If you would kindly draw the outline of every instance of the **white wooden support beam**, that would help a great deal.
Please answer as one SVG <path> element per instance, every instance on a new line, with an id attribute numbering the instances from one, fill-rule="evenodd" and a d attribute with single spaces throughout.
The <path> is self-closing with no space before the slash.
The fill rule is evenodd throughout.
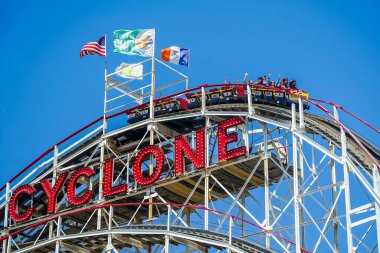
<path id="1" fill-rule="evenodd" d="M 205 89 L 203 86 L 201 89 L 201 114 L 204 115 L 206 111 L 206 98 Z"/>
<path id="2" fill-rule="evenodd" d="M 208 212 L 209 204 L 209 172 L 206 171 L 205 174 L 204 178 L 205 180 L 204 200 L 205 211 L 204 212 L 204 229 L 207 230 L 209 229 L 209 210 Z"/>
<path id="3" fill-rule="evenodd" d="M 295 104 L 292 104 L 292 142 L 293 164 L 293 188 L 294 200 L 293 198 L 294 206 L 294 216 L 295 241 L 296 253 L 301 253 L 300 229 L 300 217 L 298 197 L 299 192 L 298 181 L 298 161 L 297 152 L 298 154 L 297 145 L 297 137 L 295 133 L 296 127 L 296 117 Z"/>
<path id="4" fill-rule="evenodd" d="M 380 241 L 380 206 L 375 200 L 375 211 L 376 223 L 377 241 L 378 247 L 378 252 L 380 253 L 380 249 L 379 245 Z M 374 188 L 375 192 L 380 192 L 380 176 L 379 171 L 376 165 L 374 165 L 373 168 L 373 180 Z"/>
<path id="5" fill-rule="evenodd" d="M 270 229 L 270 207 L 269 184 L 269 166 L 268 162 L 269 158 L 268 147 L 268 127 L 266 123 L 265 122 L 263 127 L 264 139 L 264 168 L 264 186 L 265 204 L 264 202 L 265 208 L 265 229 L 268 230 Z M 270 233 L 266 233 L 266 248 L 270 250 Z"/>
<path id="6" fill-rule="evenodd" d="M 3 236 L 7 234 L 8 234 L 8 222 L 9 218 L 8 216 L 9 210 L 9 206 L 10 190 L 10 184 L 8 181 L 6 184 L 6 196 L 5 198 L 6 202 L 4 214 L 4 219 L 3 223 L 4 231 L 7 233 L 1 235 Z M 3 245 L 2 252 L 5 253 L 7 252 L 7 240 L 3 240 Z"/>
<path id="7" fill-rule="evenodd" d="M 59 253 L 60 251 L 60 242 L 59 238 L 61 233 L 62 219 L 60 215 L 58 218 L 57 224 L 57 228 L 56 237 L 57 238 L 55 246 L 55 253 Z"/>
<path id="8" fill-rule="evenodd" d="M 233 230 L 232 232 L 233 225 L 233 221 L 232 217 L 230 217 L 229 222 L 229 241 L 228 246 L 229 244 L 228 251 L 229 252 L 231 252 L 232 240 L 232 236 Z"/>
<path id="9" fill-rule="evenodd" d="M 255 113 L 252 102 L 252 95 L 251 86 L 249 85 L 246 86 L 247 91 L 248 107 L 248 115 L 251 116 Z"/>
<path id="10" fill-rule="evenodd" d="M 299 126 L 302 130 L 305 127 L 304 122 L 304 113 L 302 100 L 303 99 L 299 98 L 299 118 L 300 124 L 299 122 Z"/>
<path id="11" fill-rule="evenodd" d="M 353 247 L 352 232 L 351 227 L 352 229 L 351 218 L 351 202 L 349 180 L 349 173 L 347 163 L 347 154 L 346 137 L 344 129 L 340 126 L 341 140 L 341 146 L 343 169 L 344 176 L 344 180 L 345 200 L 346 223 L 347 243 L 347 248 L 348 252 L 353 252 Z M 339 117 L 338 112 L 336 107 L 334 105 L 334 118 L 339 121 Z"/>

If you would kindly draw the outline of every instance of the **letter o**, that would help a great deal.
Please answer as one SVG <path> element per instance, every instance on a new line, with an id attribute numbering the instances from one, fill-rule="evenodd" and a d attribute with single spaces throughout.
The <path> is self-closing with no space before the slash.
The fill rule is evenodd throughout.
<path id="1" fill-rule="evenodd" d="M 149 185 L 157 181 L 160 177 L 162 173 L 164 164 L 165 155 L 162 149 L 159 147 L 155 145 L 150 145 L 139 151 L 133 166 L 133 171 L 134 177 L 137 183 L 141 185 Z M 156 159 L 156 167 L 154 168 L 154 172 L 149 176 L 148 177 L 144 177 L 142 171 L 142 164 L 146 155 L 148 155 L 151 154 L 155 155 Z"/>

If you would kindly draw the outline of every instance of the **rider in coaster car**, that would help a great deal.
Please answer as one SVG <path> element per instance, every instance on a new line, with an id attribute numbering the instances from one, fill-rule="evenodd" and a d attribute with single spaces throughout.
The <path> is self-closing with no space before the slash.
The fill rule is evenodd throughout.
<path id="1" fill-rule="evenodd" d="M 262 77 L 258 77 L 258 79 L 256 83 L 254 84 L 257 85 L 262 85 L 263 87 L 264 83 L 264 78 Z"/>
<path id="2" fill-rule="evenodd" d="M 282 81 L 281 81 L 279 86 L 284 89 L 287 89 L 288 87 L 288 78 L 283 78 Z"/>
<path id="3" fill-rule="evenodd" d="M 296 80 L 292 80 L 289 85 L 290 88 L 296 88 Z"/>

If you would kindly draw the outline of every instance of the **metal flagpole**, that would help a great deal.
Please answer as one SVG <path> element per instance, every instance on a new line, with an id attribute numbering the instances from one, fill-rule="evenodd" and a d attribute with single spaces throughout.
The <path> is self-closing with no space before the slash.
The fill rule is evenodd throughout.
<path id="1" fill-rule="evenodd" d="M 103 120 L 103 136 L 105 133 L 107 125 L 106 121 L 107 103 L 107 45 L 106 34 L 104 35 L 105 43 L 105 53 L 104 70 L 104 103 Z"/>
<path id="2" fill-rule="evenodd" d="M 153 51 L 152 62 L 152 67 L 151 74 L 152 72 L 151 86 L 150 107 L 150 116 L 151 122 L 149 126 L 150 130 L 150 145 L 154 145 L 154 126 L 153 122 L 154 118 L 154 109 L 155 89 L 155 38 L 155 28 L 154 31 Z M 149 221 L 153 221 L 153 206 L 149 204 Z M 151 154 L 150 158 L 150 162 L 149 173 L 151 175 L 153 172 L 153 157 Z M 149 203 L 153 203 L 152 192 L 150 192 L 149 201 Z"/>
<path id="3" fill-rule="evenodd" d="M 104 166 L 104 155 L 105 151 L 104 147 L 105 145 L 105 141 L 104 137 L 106 132 L 107 124 L 106 120 L 107 104 L 107 47 L 106 34 L 104 35 L 105 43 L 105 51 L 104 72 L 104 98 L 103 119 L 103 127 L 102 134 L 103 132 L 102 140 L 100 148 L 101 149 L 100 160 L 99 182 L 99 190 L 98 203 L 102 203 L 103 201 L 103 188 Z M 97 220 L 97 229 L 101 229 L 102 211 L 99 207 L 98 211 Z"/>
<path id="4" fill-rule="evenodd" d="M 190 60 L 190 49 L 188 49 L 188 58 L 187 73 L 186 86 L 186 90 L 190 89 L 189 88 L 189 74 Z"/>

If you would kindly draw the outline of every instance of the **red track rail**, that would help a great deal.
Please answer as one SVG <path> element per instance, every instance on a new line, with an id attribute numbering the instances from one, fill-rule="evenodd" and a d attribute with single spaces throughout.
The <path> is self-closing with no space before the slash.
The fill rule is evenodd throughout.
<path id="1" fill-rule="evenodd" d="M 37 158 L 34 160 L 23 169 L 20 171 L 6 183 L 2 186 L 0 188 L 0 192 L 6 188 L 7 183 L 11 183 L 13 182 L 30 168 L 43 158 L 48 154 L 53 151 L 56 146 L 58 147 L 59 146 L 68 140 L 87 129 L 97 123 L 103 119 L 103 115 L 80 129 L 76 131 L 52 146 L 44 152 Z M 141 105 L 136 106 L 119 112 L 111 115 L 107 116 L 106 119 L 110 119 L 118 116 L 140 107 Z M 161 99 L 173 97 L 184 93 L 193 91 L 201 88 L 202 86 L 199 86 L 194 88 L 186 90 L 185 92 L 180 92 L 172 94 L 163 98 L 161 98 L 154 101 L 157 101 Z M 142 105 L 146 105 L 150 102 L 146 102 L 142 104 Z M 203 88 L 204 87 L 208 87 L 207 85 L 203 85 Z"/>
<path id="2" fill-rule="evenodd" d="M 182 207 L 203 210 L 211 212 L 220 215 L 226 215 L 234 219 L 239 220 L 243 222 L 253 226 L 259 229 L 265 233 L 268 233 L 277 238 L 283 240 L 292 245 L 296 246 L 294 242 L 270 231 L 259 225 L 241 218 L 240 217 L 223 212 L 210 209 L 203 206 L 188 204 L 169 203 L 157 202 L 150 203 L 142 202 L 124 202 L 122 203 L 113 203 L 115 204 L 110 203 L 92 206 L 63 213 L 58 214 L 42 220 L 30 225 L 9 234 L 4 236 L 0 237 L 0 242 L 7 239 L 12 236 L 12 237 L 21 233 L 27 230 L 47 223 L 56 219 L 69 216 L 88 211 L 91 211 L 104 208 L 114 207 L 137 206 L 141 205 L 144 206 L 152 205 L 163 206 L 168 206 L 180 208 Z M 305 253 L 309 253 L 311 252 L 301 247 L 301 251 Z"/>
<path id="3" fill-rule="evenodd" d="M 309 100 L 315 101 L 331 105 L 331 106 L 335 106 L 336 108 L 340 109 L 348 114 L 358 120 L 372 129 L 378 133 L 380 133 L 380 130 L 373 126 L 367 122 L 349 111 L 341 106 L 333 102 L 329 102 L 324 100 L 313 98 L 309 98 Z"/>
<path id="4" fill-rule="evenodd" d="M 0 188 L 0 192 L 6 187 L 7 183 L 11 183 L 17 179 L 17 178 L 43 158 L 49 153 L 54 150 L 55 146 L 58 146 L 62 144 L 71 138 L 80 133 L 86 129 L 92 126 L 98 122 L 103 119 L 103 117 L 99 117 L 99 118 L 95 120 L 78 130 L 71 134 L 65 138 L 58 142 L 43 153 L 37 158 L 20 171 L 12 178 L 5 184 Z"/>
<path id="5" fill-rule="evenodd" d="M 310 103 L 314 105 L 322 111 L 327 115 L 341 127 L 346 133 L 350 135 L 353 139 L 365 152 L 371 158 L 378 169 L 379 171 L 380 169 L 380 164 L 378 160 L 372 156 L 372 155 L 365 147 L 359 139 L 347 128 L 329 112 L 329 111 L 319 104 L 309 101 Z"/>
<path id="6" fill-rule="evenodd" d="M 6 188 L 7 183 L 11 183 L 13 182 L 30 168 L 43 158 L 48 154 L 54 150 L 55 146 L 57 147 L 73 137 L 87 129 L 102 120 L 103 115 L 75 132 L 58 142 L 40 155 L 39 157 L 34 160 L 23 169 L 20 171 L 6 183 L 0 187 L 0 192 Z M 159 99 L 156 99 L 155 102 L 159 100 L 173 97 L 190 92 L 196 90 L 201 89 L 202 87 L 206 88 L 211 87 L 234 86 L 241 85 L 250 85 L 248 84 L 203 84 L 205 85 L 198 86 L 194 88 L 172 94 Z M 365 121 L 354 115 L 340 106 L 334 103 L 318 99 L 312 98 L 308 100 L 311 100 L 321 102 L 335 106 L 338 108 L 343 110 L 352 116 L 365 124 L 380 134 L 380 131 Z M 137 106 L 133 107 L 119 112 L 108 116 L 105 118 L 108 119 L 113 118 L 128 112 L 142 106 L 140 105 Z M 328 111 L 319 105 L 310 101 L 311 103 L 315 105 L 324 112 Z M 332 117 L 334 120 L 352 135 L 352 134 L 344 125 L 337 121 Z M 373 158 L 375 163 L 380 170 L 380 166 L 376 159 L 375 159 L 369 154 Z M 367 152 L 368 152 L 359 140 L 358 144 Z M 146 102 L 141 105 L 146 105 L 150 102 Z M 352 137 L 355 139 L 357 137 Z"/>

